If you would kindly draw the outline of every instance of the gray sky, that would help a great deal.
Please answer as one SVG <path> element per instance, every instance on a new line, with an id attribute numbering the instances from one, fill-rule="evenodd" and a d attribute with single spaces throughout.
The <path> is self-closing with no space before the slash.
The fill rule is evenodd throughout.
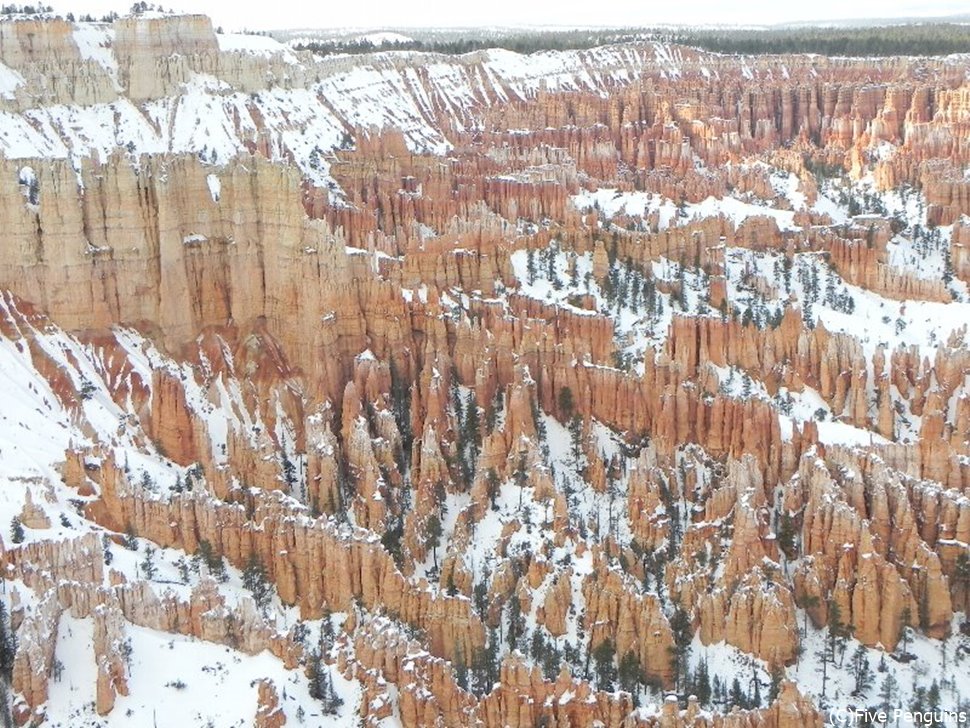
<path id="1" fill-rule="evenodd" d="M 729 2 L 718 0 L 665 0 L 661 2 L 646 0 L 489 0 L 456 0 L 446 3 L 430 3 L 417 0 L 375 0 L 326 2 L 297 0 L 162 0 L 158 4 L 180 11 L 206 13 L 226 29 L 268 29 L 366 27 L 452 27 L 525 25 L 642 26 L 663 23 L 690 24 L 770 24 L 799 21 L 946 15 L 968 11 L 967 0 L 819 0 L 796 2 L 781 0 L 749 0 L 745 2 Z M 99 15 L 111 10 L 124 13 L 132 3 L 107 0 L 48 0 L 58 12 L 90 13 Z"/>

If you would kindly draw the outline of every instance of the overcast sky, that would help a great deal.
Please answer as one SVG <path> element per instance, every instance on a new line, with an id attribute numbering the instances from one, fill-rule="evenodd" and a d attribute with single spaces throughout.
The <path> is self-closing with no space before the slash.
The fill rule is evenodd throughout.
<path id="1" fill-rule="evenodd" d="M 364 27 L 443 27 L 541 25 L 643 26 L 661 23 L 694 24 L 770 24 L 798 21 L 945 15 L 967 11 L 967 0 L 819 0 L 795 2 L 791 0 L 749 0 L 743 3 L 723 0 L 614 0 L 454 0 L 445 3 L 397 0 L 320 1 L 290 0 L 161 0 L 158 4 L 180 11 L 206 13 L 226 29 L 270 29 Z M 103 14 L 111 10 L 124 13 L 132 3 L 107 0 L 48 0 L 58 12 Z"/>

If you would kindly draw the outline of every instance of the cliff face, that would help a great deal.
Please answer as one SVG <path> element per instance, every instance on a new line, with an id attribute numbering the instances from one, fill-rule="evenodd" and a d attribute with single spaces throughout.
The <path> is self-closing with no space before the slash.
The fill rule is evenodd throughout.
<path id="1" fill-rule="evenodd" d="M 949 59 L 730 58 L 652 43 L 522 57 L 498 50 L 447 58 L 418 54 L 316 59 L 265 39 L 216 35 L 204 16 L 139 16 L 108 25 L 42 21 L 0 22 L 0 58 L 13 78 L 0 125 L 0 390 L 10 403 L 0 422 L 1 517 L 12 524 L 0 554 L 18 646 L 10 674 L 18 722 L 145 710 L 141 689 L 178 690 L 190 724 L 227 684 L 249 687 L 221 705 L 242 723 L 276 727 L 326 715 L 341 723 L 425 725 L 821 726 L 820 701 L 875 699 L 874 687 L 848 688 L 865 665 L 887 664 L 906 694 L 951 676 L 926 653 L 955 660 L 954 617 L 968 606 L 970 444 L 968 254 L 966 69 Z M 151 677 L 141 656 L 160 646 L 205 666 L 201 674 Z M 78 705 L 62 675 L 83 674 L 94 707 Z M 806 678 L 821 658 L 834 687 Z M 822 646 L 851 633 L 845 649 Z"/>

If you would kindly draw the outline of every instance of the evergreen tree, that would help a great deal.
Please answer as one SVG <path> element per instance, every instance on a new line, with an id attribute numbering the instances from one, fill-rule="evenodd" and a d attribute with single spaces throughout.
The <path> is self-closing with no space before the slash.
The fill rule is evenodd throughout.
<path id="1" fill-rule="evenodd" d="M 593 650 L 592 654 L 595 666 L 599 689 L 607 691 L 613 691 L 617 676 L 614 664 L 615 654 L 615 648 L 611 639 L 607 638 L 598 644 Z"/>
<path id="2" fill-rule="evenodd" d="M 6 604 L 0 599 L 0 676 L 5 684 L 9 684 L 12 678 L 12 674 L 17 645 L 15 637 L 11 629 L 9 618 L 7 611 Z"/>
<path id="3" fill-rule="evenodd" d="M 926 726 L 934 728 L 945 725 L 940 718 L 940 708 L 942 707 L 940 686 L 936 679 L 934 679 L 927 693 L 926 704 L 931 716 Z"/>
<path id="4" fill-rule="evenodd" d="M 564 422 L 570 420 L 575 412 L 575 403 L 571 387 L 564 386 L 559 390 L 558 399 L 559 412 Z"/>
<path id="5" fill-rule="evenodd" d="M 157 572 L 157 568 L 154 562 L 155 550 L 152 546 L 146 545 L 144 557 L 140 564 L 141 570 L 147 580 L 153 580 Z"/>
<path id="6" fill-rule="evenodd" d="M 706 658 L 699 663 L 694 679 L 693 691 L 701 705 L 709 705 L 712 697 L 712 688 L 710 680 L 708 664 Z"/>
<path id="7" fill-rule="evenodd" d="M 11 521 L 11 539 L 13 543 L 18 544 L 23 542 L 25 538 L 24 528 L 20 519 L 18 516 L 14 516 Z"/>
<path id="8" fill-rule="evenodd" d="M 282 455 L 282 469 L 285 482 L 286 482 L 291 494 L 296 484 L 296 469 L 294 463 L 289 458 L 284 451 Z"/>
<path id="9" fill-rule="evenodd" d="M 670 648 L 672 665 L 675 675 L 676 684 L 679 690 L 686 687 L 688 674 L 690 647 L 693 636 L 693 626 L 690 616 L 678 602 L 670 621 L 671 629 L 673 633 L 674 645 Z"/>
<path id="10" fill-rule="evenodd" d="M 850 662 L 850 666 L 854 681 L 854 686 L 853 695 L 857 697 L 863 697 L 872 686 L 874 678 L 873 672 L 869 662 L 866 648 L 860 644 L 853 653 Z"/>
<path id="11" fill-rule="evenodd" d="M 543 675 L 546 679 L 552 681 L 556 679 L 562 666 L 562 656 L 559 650 L 554 643 L 548 643 L 546 647 L 541 664 Z"/>
<path id="12" fill-rule="evenodd" d="M 902 655 L 908 654 L 911 635 L 911 630 L 910 625 L 912 617 L 910 607 L 906 606 L 903 610 L 901 616 L 901 623 L 899 641 Z"/>
<path id="13" fill-rule="evenodd" d="M 400 569 L 403 562 L 403 554 L 401 548 L 401 541 L 403 537 L 403 519 L 399 516 L 390 516 L 384 532 L 381 537 L 381 543 L 384 548 L 392 557 Z"/>
<path id="14" fill-rule="evenodd" d="M 639 661 L 635 652 L 631 650 L 627 650 L 623 655 L 619 663 L 618 674 L 618 680 L 620 689 L 632 694 L 636 700 L 639 693 L 639 686 L 643 679 Z"/>
<path id="15" fill-rule="evenodd" d="M 770 674 L 770 682 L 768 698 L 768 703 L 771 704 L 776 701 L 780 693 L 780 686 L 785 677 L 785 671 L 783 667 L 779 665 L 773 665 Z"/>
<path id="16" fill-rule="evenodd" d="M 523 497 L 524 489 L 528 482 L 529 477 L 526 468 L 526 464 L 525 455 L 521 453 L 514 476 L 515 481 L 519 488 L 519 494 L 518 509 L 520 513 L 523 506 Z"/>
<path id="17" fill-rule="evenodd" d="M 508 617 L 507 643 L 510 649 L 516 649 L 520 638 L 524 631 L 525 626 L 524 621 L 524 616 L 521 610 L 521 603 L 517 594 L 513 594 L 510 598 L 507 605 Z"/>
<path id="18" fill-rule="evenodd" d="M 492 509 L 496 511 L 497 507 L 496 499 L 500 491 L 500 482 L 497 473 L 494 468 L 489 468 L 486 474 L 485 482 L 486 486 L 486 492 Z"/>
<path id="19" fill-rule="evenodd" d="M 830 648 L 827 642 L 816 652 L 816 657 L 821 665 L 822 675 L 821 695 L 822 701 L 824 707 L 827 694 L 828 674 L 829 666 L 832 660 Z"/>
<path id="20" fill-rule="evenodd" d="M 402 376 L 395 365 L 393 357 L 389 357 L 389 371 L 391 379 L 391 394 L 392 410 L 397 427 L 402 439 L 402 445 L 399 465 L 403 472 L 409 462 L 413 437 L 411 428 L 410 411 L 411 396 L 410 391 L 411 384 L 406 378 Z"/>
<path id="21" fill-rule="evenodd" d="M 321 665 L 318 671 L 320 688 L 319 686 L 321 708 L 323 715 L 336 715 L 343 704 L 343 700 L 337 694 L 334 688 L 330 672 L 325 665 Z"/>
<path id="22" fill-rule="evenodd" d="M 437 549 L 440 543 L 440 539 L 443 534 L 442 525 L 439 517 L 436 513 L 432 513 L 428 517 L 425 524 L 425 548 L 431 550 L 433 558 L 434 567 L 436 571 L 438 567 L 437 556 Z"/>
<path id="23" fill-rule="evenodd" d="M 729 705 L 731 708 L 738 707 L 746 710 L 748 706 L 748 700 L 746 694 L 743 692 L 740 681 L 738 677 L 734 677 L 730 690 L 729 701 Z"/>
<path id="24" fill-rule="evenodd" d="M 471 686 L 476 695 L 480 696 L 490 692 L 499 679 L 499 640 L 495 629 L 490 629 L 487 642 L 484 648 L 478 648 L 473 656 L 471 670 L 472 674 Z"/>
<path id="25" fill-rule="evenodd" d="M 179 557 L 176 562 L 176 567 L 179 574 L 180 581 L 184 584 L 189 584 L 189 566 L 184 557 Z"/>
<path id="26" fill-rule="evenodd" d="M 777 537 L 779 547 L 788 559 L 796 557 L 796 547 L 795 545 L 796 531 L 793 520 L 789 513 L 785 512 L 780 515 Z"/>
<path id="27" fill-rule="evenodd" d="M 545 639 L 540 629 L 536 629 L 532 634 L 532 636 L 529 653 L 533 661 L 539 663 L 545 655 Z"/>
<path id="28" fill-rule="evenodd" d="M 839 666 L 841 666 L 848 640 L 855 628 L 843 622 L 841 615 L 841 609 L 835 599 L 830 599 L 828 603 L 828 628 L 826 642 L 833 663 L 838 655 Z"/>
<path id="29" fill-rule="evenodd" d="M 321 674 L 320 654 L 312 649 L 307 655 L 306 666 L 306 674 L 308 681 L 308 692 L 311 698 L 318 700 L 321 698 Z"/>
<path id="30" fill-rule="evenodd" d="M 956 560 L 953 578 L 954 583 L 960 586 L 963 596 L 963 604 L 970 602 L 970 555 L 965 551 L 958 555 Z"/>
<path id="31" fill-rule="evenodd" d="M 205 564 L 211 576 L 222 582 L 228 581 L 228 574 L 221 554 L 216 553 L 209 541 L 205 539 L 200 539 L 197 552 L 193 557 L 193 562 L 197 569 L 200 562 Z"/>
<path id="32" fill-rule="evenodd" d="M 242 584 L 251 594 L 259 609 L 265 613 L 270 603 L 272 596 L 272 588 L 261 560 L 254 551 L 249 557 L 242 574 Z"/>
<path id="33" fill-rule="evenodd" d="M 134 551 L 138 551 L 138 543 L 136 534 L 135 534 L 133 526 L 129 523 L 126 528 L 124 536 L 122 538 L 122 544 L 129 550 Z"/>
<path id="34" fill-rule="evenodd" d="M 880 687 L 880 691 L 879 696 L 881 700 L 881 707 L 887 711 L 891 711 L 898 703 L 899 684 L 893 672 L 887 672 Z"/>
<path id="35" fill-rule="evenodd" d="M 469 690 L 469 671 L 460 644 L 456 645 L 454 661 L 456 681 L 459 687 L 464 690 Z"/>

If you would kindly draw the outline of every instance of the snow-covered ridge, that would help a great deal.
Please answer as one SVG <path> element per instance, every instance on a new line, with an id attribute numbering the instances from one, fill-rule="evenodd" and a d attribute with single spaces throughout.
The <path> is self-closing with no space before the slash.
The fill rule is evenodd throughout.
<path id="1" fill-rule="evenodd" d="M 9 158 L 105 158 L 117 149 L 131 154 L 196 153 L 207 162 L 222 163 L 256 143 L 259 129 L 270 137 L 269 152 L 274 160 L 292 159 L 313 183 L 333 188 L 326 156 L 336 148 L 347 145 L 360 130 L 398 129 L 411 150 L 441 153 L 452 147 L 443 130 L 447 118 L 459 129 L 477 125 L 477 112 L 489 105 L 533 97 L 542 89 L 553 91 L 581 90 L 599 93 L 634 81 L 648 68 L 664 76 L 678 76 L 679 51 L 657 44 L 614 46 L 583 51 L 543 52 L 526 56 L 498 49 L 459 56 L 394 52 L 317 59 L 306 53 L 298 54 L 272 38 L 257 35 L 213 34 L 220 54 L 197 68 L 195 56 L 160 58 L 156 62 L 191 65 L 189 81 L 174 85 L 167 96 L 139 101 L 129 96 L 126 86 L 135 83 L 131 69 L 119 75 L 119 37 L 113 28 L 101 23 L 77 23 L 70 36 L 85 74 L 106 76 L 100 81 L 75 79 L 75 86 L 91 84 L 107 90 L 90 98 L 116 98 L 100 103 L 87 103 L 78 86 L 63 103 L 46 103 L 17 69 L 25 60 L 13 52 L 0 52 L 0 153 Z"/>
<path id="2" fill-rule="evenodd" d="M 123 50 L 121 31 L 102 23 L 77 23 L 69 36 L 79 60 L 88 64 L 58 94 L 59 103 L 50 103 L 50 92 L 40 94 L 19 70 L 26 60 L 15 50 L 0 50 L 0 153 L 9 158 L 98 156 L 102 158 L 119 149 L 133 155 L 145 153 L 196 153 L 207 161 L 220 163 L 257 142 L 257 128 L 270 137 L 269 154 L 276 160 L 293 160 L 312 183 L 333 188 L 325 155 L 370 129 L 399 129 L 411 150 L 441 153 L 452 147 L 443 128 L 472 129 L 480 123 L 480 111 L 490 105 L 534 97 L 541 90 L 605 93 L 649 75 L 659 79 L 679 77 L 688 72 L 710 74 L 697 51 L 650 42 L 609 46 L 578 51 L 543 51 L 526 56 L 497 48 L 458 56 L 390 51 L 358 56 L 314 57 L 309 53 L 297 53 L 269 36 L 212 33 L 211 42 L 200 36 L 194 44 L 218 49 L 216 58 L 191 53 L 169 56 L 162 52 L 176 40 L 146 45 L 145 68 L 157 75 L 157 63 L 172 65 L 174 79 L 189 75 L 187 82 L 163 81 L 159 87 L 169 89 L 161 96 L 129 95 L 137 75 L 130 66 L 120 74 L 119 53 L 138 55 L 139 47 L 130 48 L 132 31 L 126 30 Z M 192 31 L 204 35 L 212 29 L 205 23 Z M 88 87 L 102 89 L 92 96 Z"/>

